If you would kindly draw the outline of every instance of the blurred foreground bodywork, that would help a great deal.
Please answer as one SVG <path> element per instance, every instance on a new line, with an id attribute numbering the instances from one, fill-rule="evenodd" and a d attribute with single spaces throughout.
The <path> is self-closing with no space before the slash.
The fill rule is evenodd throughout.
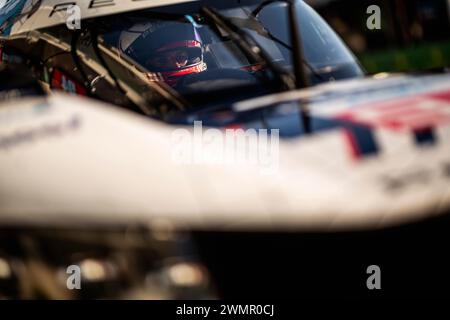
<path id="1" fill-rule="evenodd" d="M 383 290 L 390 296 L 440 295 L 450 281 L 436 272 L 450 267 L 445 261 L 450 200 L 450 76 L 444 74 L 419 77 L 381 74 L 369 78 L 325 83 L 306 89 L 267 93 L 231 102 L 225 107 L 179 113 L 156 120 L 102 102 L 55 92 L 48 94 L 48 87 L 32 79 L 14 80 L 14 70 L 2 69 L 3 79 L 11 77 L 15 82 L 1 81 L 0 128 L 0 296 L 25 298 L 148 298 L 152 299 L 230 297 L 343 297 L 370 296 L 365 284 L 367 266 L 378 263 L 385 271 Z M 216 127 L 223 133 L 228 128 L 278 130 L 281 138 L 270 163 L 178 163 L 174 157 L 179 149 L 190 150 L 190 142 L 173 140 L 177 128 L 192 135 L 194 121 L 202 121 L 205 128 Z M 149 87 L 142 78 L 125 68 L 121 71 L 131 78 L 126 84 L 112 78 L 101 62 L 84 59 L 100 76 L 90 79 L 91 89 L 101 90 L 106 82 Z M 130 88 L 125 95 L 119 90 L 107 90 L 112 102 L 123 107 L 154 107 Z M 82 85 L 60 70 L 52 69 L 52 82 L 79 95 L 89 93 Z M 66 288 L 66 268 L 71 265 L 81 266 L 84 276 L 80 292 Z M 23 23 L 16 21 L 8 32 L 34 33 L 33 26 L 46 11 L 40 11 Z M 221 136 L 214 135 L 202 152 L 209 155 L 232 148 L 223 144 Z M 72 56 L 74 49 L 47 35 L 55 47 L 62 46 L 61 52 L 45 52 L 48 59 Z M 6 57 L 35 71 L 35 65 L 8 52 Z M 418 272 L 428 273 L 427 280 L 410 280 Z M 14 40 L 22 41 L 43 40 L 18 36 Z M 73 66 L 74 74 L 79 72 L 79 66 Z M 136 8 L 144 4 L 133 1 Z"/>
<path id="2" fill-rule="evenodd" d="M 332 114 L 343 119 L 343 126 L 308 136 L 280 141 L 278 172 L 273 175 L 264 175 L 257 166 L 244 164 L 210 165 L 181 165 L 173 162 L 173 127 L 99 104 L 59 95 L 41 98 L 26 98 L 1 105 L 0 116 L 2 120 L 0 166 L 2 181 L 0 185 L 0 208 L 2 224 L 14 228 L 50 228 L 93 229 L 97 227 L 146 226 L 151 231 L 161 227 L 190 233 L 195 255 L 209 267 L 221 296 L 273 296 L 273 289 L 282 290 L 287 297 L 300 289 L 299 296 L 338 295 L 345 282 L 348 296 L 366 292 L 352 272 L 364 272 L 364 264 L 358 258 L 370 264 L 371 257 L 379 261 L 389 257 L 400 263 L 411 262 L 409 271 L 432 267 L 427 262 L 439 259 L 439 269 L 445 266 L 438 253 L 445 247 L 449 204 L 449 168 L 448 83 L 445 75 L 434 78 L 393 78 L 388 85 L 370 83 L 369 89 L 362 83 L 341 83 L 240 104 L 236 108 L 253 108 L 278 101 L 288 110 L 289 102 L 307 96 L 310 101 L 317 100 L 317 118 L 327 118 L 331 109 L 321 107 L 334 100 Z M 332 273 L 319 279 L 304 278 L 312 269 L 311 263 L 322 265 L 324 274 L 329 266 L 341 276 Z M 425 110 L 427 116 L 416 119 L 397 117 L 402 108 Z M 373 101 L 367 103 L 367 95 L 357 95 L 367 90 L 384 91 L 386 96 L 372 95 Z M 403 287 L 391 289 L 392 295 L 418 284 L 402 279 Z M 426 288 L 434 283 L 422 283 L 408 294 L 420 294 L 417 288 Z M 370 123 L 376 129 L 373 136 L 363 129 Z M 375 137 L 377 144 L 375 152 L 367 141 Z M 336 266 L 339 251 L 346 259 Z M 391 119 L 383 113 L 390 109 L 395 110 Z M 331 289 L 324 293 L 321 288 L 331 283 Z M 392 250 L 400 250 L 401 262 Z M 89 238 L 80 233 L 79 242 Z M 170 250 L 163 253 L 169 257 L 174 253 Z M 269 270 L 277 270 L 275 274 L 265 274 Z M 429 259 L 421 259 L 422 254 L 429 255 Z M 431 242 L 432 248 L 421 249 Z M 332 245 L 326 240 L 336 238 Z M 377 113 L 380 109 L 383 115 L 380 119 Z M 121 239 L 127 233 L 118 233 Z M 400 90 L 393 89 L 398 83 Z"/>

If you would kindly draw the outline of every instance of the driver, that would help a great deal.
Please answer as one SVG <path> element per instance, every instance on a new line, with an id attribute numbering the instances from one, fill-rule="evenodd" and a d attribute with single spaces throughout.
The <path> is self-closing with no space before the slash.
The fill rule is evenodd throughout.
<path id="1" fill-rule="evenodd" d="M 119 38 L 119 50 L 144 67 L 150 72 L 147 75 L 151 81 L 163 81 L 172 87 L 176 87 L 182 77 L 191 74 L 203 72 L 207 70 L 207 66 L 203 59 L 203 44 L 195 25 L 190 22 L 185 23 L 181 22 L 160 22 L 156 23 L 148 22 L 135 24 L 127 30 L 122 32 Z"/>

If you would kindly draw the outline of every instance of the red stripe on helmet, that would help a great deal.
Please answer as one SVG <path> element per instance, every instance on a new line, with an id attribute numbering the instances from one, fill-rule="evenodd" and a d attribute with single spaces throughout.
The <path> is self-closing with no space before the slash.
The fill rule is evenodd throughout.
<path id="1" fill-rule="evenodd" d="M 200 64 L 190 67 L 177 71 L 162 72 L 160 73 L 163 77 L 166 83 L 167 83 L 172 86 L 175 85 L 178 81 L 178 77 L 179 77 L 190 74 L 204 72 L 207 68 L 207 67 L 205 63 L 200 63 Z"/>
<path id="2" fill-rule="evenodd" d="M 201 64 L 183 69 L 178 71 L 161 72 L 161 73 L 165 79 L 173 77 L 176 77 L 185 75 L 193 73 L 197 73 L 202 72 L 206 70 L 206 65 L 203 63 L 201 63 Z"/>
<path id="3" fill-rule="evenodd" d="M 181 47 L 196 47 L 201 48 L 201 44 L 199 41 L 195 40 L 187 40 L 185 41 L 181 41 L 172 43 L 164 46 L 155 51 L 160 52 L 161 52 Z"/>

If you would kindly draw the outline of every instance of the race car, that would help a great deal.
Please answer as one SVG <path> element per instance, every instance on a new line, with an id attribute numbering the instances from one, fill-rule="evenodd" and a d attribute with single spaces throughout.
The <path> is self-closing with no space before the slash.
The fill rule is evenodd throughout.
<path id="1" fill-rule="evenodd" d="M 2 9 L 2 60 L 6 63 L 18 62 L 27 65 L 37 77 L 51 89 L 58 89 L 80 95 L 89 96 L 168 121 L 173 117 L 189 117 L 193 110 L 226 108 L 236 101 L 306 85 L 360 76 L 364 73 L 355 58 L 334 32 L 308 5 L 300 1 L 291 6 L 289 1 L 157 1 L 62 2 L 58 1 L 13 1 Z M 79 29 L 71 30 L 72 15 L 68 13 L 75 5 L 80 11 Z M 295 63 L 294 54 L 299 56 L 303 63 Z M 291 23 L 298 32 L 290 34 Z M 296 84 L 295 78 L 296 73 L 301 73 Z"/>
<path id="2" fill-rule="evenodd" d="M 52 237 L 49 229 L 72 230 L 64 264 L 82 261 L 73 242 L 84 243 L 85 256 L 101 256 L 103 275 L 114 260 L 117 265 L 127 254 L 90 245 L 81 229 L 105 236 L 119 228 L 114 237 L 107 237 L 119 250 L 131 224 L 160 235 L 161 229 L 189 239 L 181 249 L 183 259 L 192 254 L 201 263 L 168 274 L 185 283 L 186 279 L 205 280 L 210 273 L 212 288 L 203 281 L 190 281 L 205 291 L 189 291 L 192 297 L 298 297 L 379 297 L 380 292 L 390 297 L 442 295 L 450 282 L 445 254 L 449 237 L 450 75 L 415 76 L 381 74 L 366 78 L 358 62 L 329 27 L 303 1 L 165 1 L 78 1 L 82 19 L 80 30 L 69 30 L 64 12 L 75 8 L 59 1 L 20 1 L 3 8 L 2 60 L 9 63 L 3 79 L 13 77 L 18 64 L 31 70 L 38 83 L 31 79 L 13 91 L 6 80 L 1 84 L 5 101 L 0 107 L 0 221 L 7 230 L 4 243 L 19 243 L 5 248 L 4 270 L 13 270 L 13 265 L 26 265 L 25 270 L 35 271 L 33 262 L 47 262 L 49 279 L 58 275 L 61 264 L 42 254 L 49 245 L 40 236 Z M 255 142 L 267 132 L 276 133 L 264 142 L 256 162 L 246 158 L 250 149 L 224 144 L 224 133 Z M 382 291 L 370 291 L 366 285 L 367 269 L 374 264 L 385 270 Z M 153 262 L 132 273 L 142 285 L 146 273 L 155 269 Z M 214 155 L 233 153 L 245 161 L 215 162 Z M 38 276 L 35 281 L 47 292 L 68 293 L 60 283 L 48 289 Z M 148 261 L 170 261 L 178 250 L 169 250 Z M 59 94 L 56 89 L 104 101 L 101 102 Z M 130 261 L 146 256 L 139 249 Z M 131 262 L 121 268 L 129 271 Z"/>

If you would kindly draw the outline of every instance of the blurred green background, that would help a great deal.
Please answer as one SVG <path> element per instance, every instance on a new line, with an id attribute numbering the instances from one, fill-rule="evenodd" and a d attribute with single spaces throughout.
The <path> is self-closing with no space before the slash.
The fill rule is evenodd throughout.
<path id="1" fill-rule="evenodd" d="M 450 65 L 450 0 L 307 0 L 330 24 L 338 33 L 357 56 L 369 73 L 388 72 L 408 72 L 433 70 L 437 71 L 446 70 Z M 367 14 L 367 8 L 372 5 L 378 5 L 381 10 L 381 30 L 369 30 L 366 24 L 370 14 Z"/>

